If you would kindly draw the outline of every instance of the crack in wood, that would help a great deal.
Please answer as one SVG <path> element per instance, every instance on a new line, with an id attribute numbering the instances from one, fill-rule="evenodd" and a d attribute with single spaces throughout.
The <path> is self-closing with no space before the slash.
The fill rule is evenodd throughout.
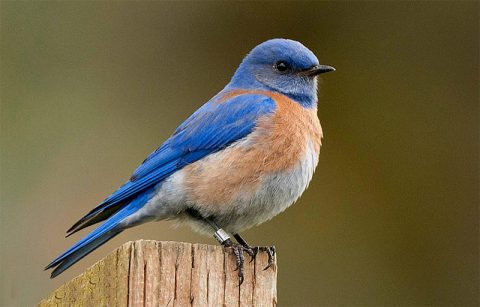
<path id="1" fill-rule="evenodd" d="M 264 253 L 259 253 L 256 260 L 246 265 L 244 283 L 239 287 L 237 275 L 233 270 L 234 262 L 229 253 L 225 253 L 221 247 L 175 242 L 161 242 L 141 240 L 134 242 L 128 242 L 90 268 L 86 272 L 63 285 L 39 303 L 39 306 L 133 306 L 245 306 L 277 306 L 276 281 L 276 263 L 272 269 L 263 272 L 268 256 Z"/>

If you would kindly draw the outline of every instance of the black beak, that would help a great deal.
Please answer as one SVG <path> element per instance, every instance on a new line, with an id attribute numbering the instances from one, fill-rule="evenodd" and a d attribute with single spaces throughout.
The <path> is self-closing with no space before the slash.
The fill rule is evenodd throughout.
<path id="1" fill-rule="evenodd" d="M 326 65 L 316 65 L 304 71 L 304 74 L 308 76 L 316 76 L 320 74 L 325 73 L 336 70 L 334 67 Z"/>

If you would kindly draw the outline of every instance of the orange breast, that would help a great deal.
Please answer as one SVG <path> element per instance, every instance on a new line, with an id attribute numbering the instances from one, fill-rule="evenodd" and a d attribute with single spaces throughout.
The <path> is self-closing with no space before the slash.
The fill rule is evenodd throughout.
<path id="1" fill-rule="evenodd" d="M 301 159 L 305 158 L 308 143 L 318 156 L 321 144 L 322 130 L 315 109 L 307 109 L 283 95 L 267 91 L 240 91 L 229 92 L 224 99 L 243 94 L 260 94 L 271 97 L 275 102 L 277 107 L 274 115 L 267 117 L 260 118 L 254 131 L 246 138 L 221 151 L 185 167 L 185 186 L 189 199 L 200 204 L 207 210 L 217 210 L 231 202 L 233 198 L 254 193 L 262 181 L 262 177 L 275 173 L 285 172 L 299 165 Z"/>

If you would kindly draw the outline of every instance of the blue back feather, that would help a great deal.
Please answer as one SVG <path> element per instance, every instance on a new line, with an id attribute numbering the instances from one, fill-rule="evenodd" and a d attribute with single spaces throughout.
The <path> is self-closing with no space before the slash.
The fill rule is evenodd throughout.
<path id="1" fill-rule="evenodd" d="M 275 102 L 269 97 L 257 94 L 243 94 L 229 99 L 221 103 L 215 98 L 204 105 L 193 114 L 182 124 L 178 128 L 169 139 L 148 157 L 134 172 L 131 179 L 80 220 L 76 225 L 82 225 L 101 212 L 123 201 L 127 201 L 141 191 L 158 184 L 163 180 L 186 165 L 194 162 L 212 153 L 216 152 L 245 137 L 254 129 L 257 119 L 262 116 L 267 116 L 273 113 L 275 109 Z M 76 230 L 74 225 L 70 231 Z"/>

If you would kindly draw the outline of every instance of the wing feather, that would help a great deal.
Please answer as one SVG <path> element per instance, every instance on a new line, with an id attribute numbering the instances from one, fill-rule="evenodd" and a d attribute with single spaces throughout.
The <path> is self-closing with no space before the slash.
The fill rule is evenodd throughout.
<path id="1" fill-rule="evenodd" d="M 165 141 L 160 147 L 151 154 L 145 160 L 133 173 L 131 179 L 71 227 L 67 232 L 73 233 L 96 222 L 106 219 L 124 206 L 139 193 L 150 187 L 159 183 L 176 171 L 210 154 L 218 151 L 243 138 L 253 131 L 259 117 L 272 115 L 275 109 L 275 103 L 270 97 L 258 94 L 243 94 L 229 99 L 221 103 L 215 100 L 209 101 L 188 118 L 184 123 L 180 125 L 170 138 Z M 115 206 L 116 210 L 111 209 Z"/>

